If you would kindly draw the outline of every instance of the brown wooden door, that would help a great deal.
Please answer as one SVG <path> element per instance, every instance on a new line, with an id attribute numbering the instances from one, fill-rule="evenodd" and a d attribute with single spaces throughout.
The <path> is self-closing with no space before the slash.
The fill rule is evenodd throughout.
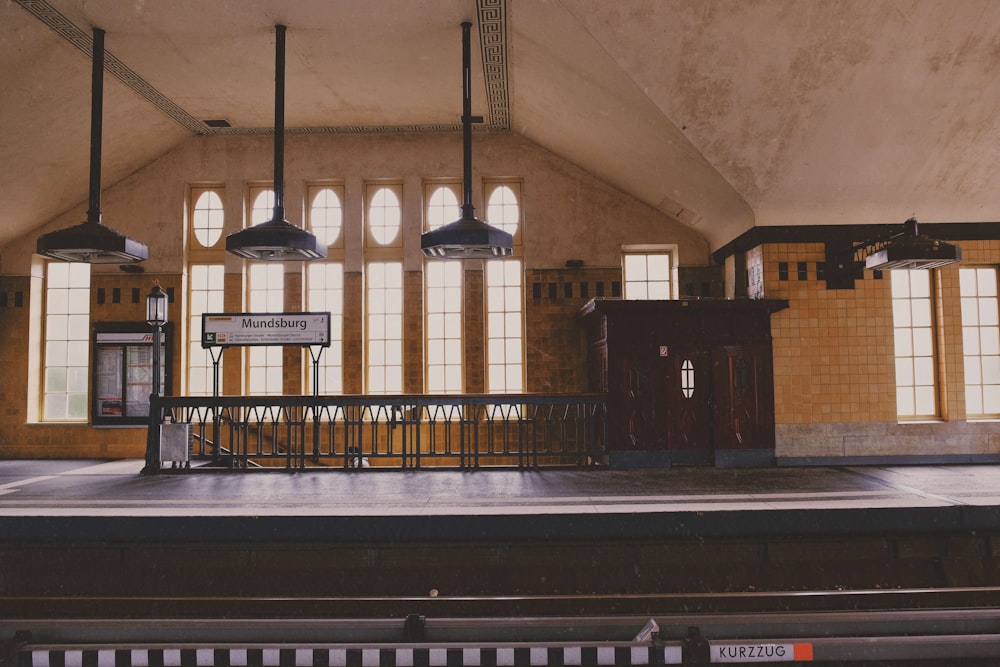
<path id="1" fill-rule="evenodd" d="M 669 346 L 669 356 L 662 357 L 664 370 L 665 386 L 661 394 L 667 402 L 669 419 L 667 419 L 668 449 L 678 454 L 671 457 L 678 462 L 701 463 L 711 463 L 713 453 L 713 379 L 711 350 L 701 348 L 675 346 Z"/>
<path id="2" fill-rule="evenodd" d="M 770 348 L 766 345 L 735 345 L 717 348 L 714 352 L 715 449 L 754 449 L 773 448 L 774 438 L 773 397 Z"/>

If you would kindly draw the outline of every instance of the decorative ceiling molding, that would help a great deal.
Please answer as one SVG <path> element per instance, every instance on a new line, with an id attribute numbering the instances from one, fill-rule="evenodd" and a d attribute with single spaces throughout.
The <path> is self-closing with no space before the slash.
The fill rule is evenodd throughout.
<path id="1" fill-rule="evenodd" d="M 489 124 L 476 130 L 508 130 L 510 126 L 509 113 L 506 13 L 506 0 L 477 0 L 480 38 L 486 91 L 489 108 Z M 212 128 L 194 117 L 157 90 L 110 52 L 105 53 L 105 69 L 125 85 L 194 135 L 273 135 L 273 128 Z M 88 56 L 93 57 L 93 36 L 78 27 L 45 0 L 15 0 L 19 5 Z M 363 134 L 456 131 L 462 130 L 461 124 L 416 124 L 397 126 L 334 126 L 285 128 L 288 134 Z"/>
<path id="2" fill-rule="evenodd" d="M 506 8 L 507 0 L 478 0 L 479 28 L 483 67 L 489 110 L 490 125 L 497 129 L 509 129 L 510 125 L 508 80 L 507 38 L 506 21 Z"/>
<path id="3" fill-rule="evenodd" d="M 105 53 L 105 70 L 113 75 L 129 88 L 148 101 L 163 113 L 194 134 L 211 134 L 211 129 L 185 111 L 157 90 L 110 52 Z M 44 0 L 17 0 L 19 5 L 48 26 L 60 36 L 92 58 L 93 54 L 93 42 L 92 35 L 82 30 Z"/>

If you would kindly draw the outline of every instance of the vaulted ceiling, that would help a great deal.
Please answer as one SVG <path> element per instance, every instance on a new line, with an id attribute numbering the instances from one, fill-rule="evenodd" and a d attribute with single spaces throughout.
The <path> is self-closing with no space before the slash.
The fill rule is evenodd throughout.
<path id="1" fill-rule="evenodd" d="M 518 133 L 701 232 L 714 250 L 755 225 L 895 223 L 914 215 L 923 222 L 1000 221 L 1000 3 L 995 0 L 217 0 L 0 0 L 0 196 L 0 247 L 87 199 L 89 134 L 91 30 L 106 30 L 107 70 L 104 98 L 104 186 L 115 183 L 196 134 L 266 132 L 273 123 L 274 24 L 288 25 L 286 123 L 290 131 L 342 132 L 437 131 L 460 123 L 461 20 L 473 21 L 473 111 L 495 129 Z M 232 128 L 211 128 L 203 120 L 227 119 Z"/>

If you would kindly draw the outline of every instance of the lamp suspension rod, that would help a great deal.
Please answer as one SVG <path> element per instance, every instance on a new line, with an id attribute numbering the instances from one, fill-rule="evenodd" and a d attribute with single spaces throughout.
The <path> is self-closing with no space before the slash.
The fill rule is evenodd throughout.
<path id="1" fill-rule="evenodd" d="M 101 223 L 101 176 L 102 142 L 103 89 L 105 52 L 104 45 L 105 31 L 94 27 L 93 32 L 92 63 L 92 97 L 91 120 L 90 166 L 88 222 Z"/>
<path id="2" fill-rule="evenodd" d="M 285 78 L 285 36 L 286 26 L 280 24 L 276 25 L 275 84 L 274 171 L 274 220 L 284 220 L 283 196 L 284 130 L 285 123 L 284 114 Z"/>
<path id="3" fill-rule="evenodd" d="M 471 136 L 472 128 L 471 105 L 471 67 L 470 38 L 471 22 L 465 20 L 461 25 L 462 29 L 463 49 L 463 114 L 462 118 L 463 134 L 463 217 L 471 217 L 473 209 L 472 200 L 472 159 Z"/>

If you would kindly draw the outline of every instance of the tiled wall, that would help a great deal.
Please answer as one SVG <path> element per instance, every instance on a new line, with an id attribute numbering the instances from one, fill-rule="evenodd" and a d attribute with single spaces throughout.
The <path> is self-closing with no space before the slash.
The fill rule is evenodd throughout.
<path id="1" fill-rule="evenodd" d="M 525 274 L 526 302 L 525 314 L 526 326 L 526 388 L 529 392 L 560 393 L 585 392 L 587 388 L 586 347 L 582 329 L 576 314 L 586 302 L 595 297 L 617 298 L 621 296 L 621 269 L 608 269 L 567 269 L 527 270 Z"/>
<path id="2" fill-rule="evenodd" d="M 936 271 L 935 315 L 939 326 L 938 355 L 939 389 L 942 407 L 941 420 L 918 424 L 898 423 L 896 415 L 894 348 L 889 274 L 881 277 L 869 270 L 849 289 L 828 289 L 826 282 L 817 276 L 825 259 L 823 243 L 784 244 L 776 243 L 761 246 L 764 296 L 789 300 L 789 308 L 772 315 L 775 389 L 776 453 L 788 461 L 845 457 L 1000 457 L 1000 423 L 965 421 L 960 302 L 958 298 L 958 267 L 946 267 Z M 1000 263 L 1000 241 L 962 243 L 965 264 Z M 748 253 L 748 268 L 757 260 Z"/>

